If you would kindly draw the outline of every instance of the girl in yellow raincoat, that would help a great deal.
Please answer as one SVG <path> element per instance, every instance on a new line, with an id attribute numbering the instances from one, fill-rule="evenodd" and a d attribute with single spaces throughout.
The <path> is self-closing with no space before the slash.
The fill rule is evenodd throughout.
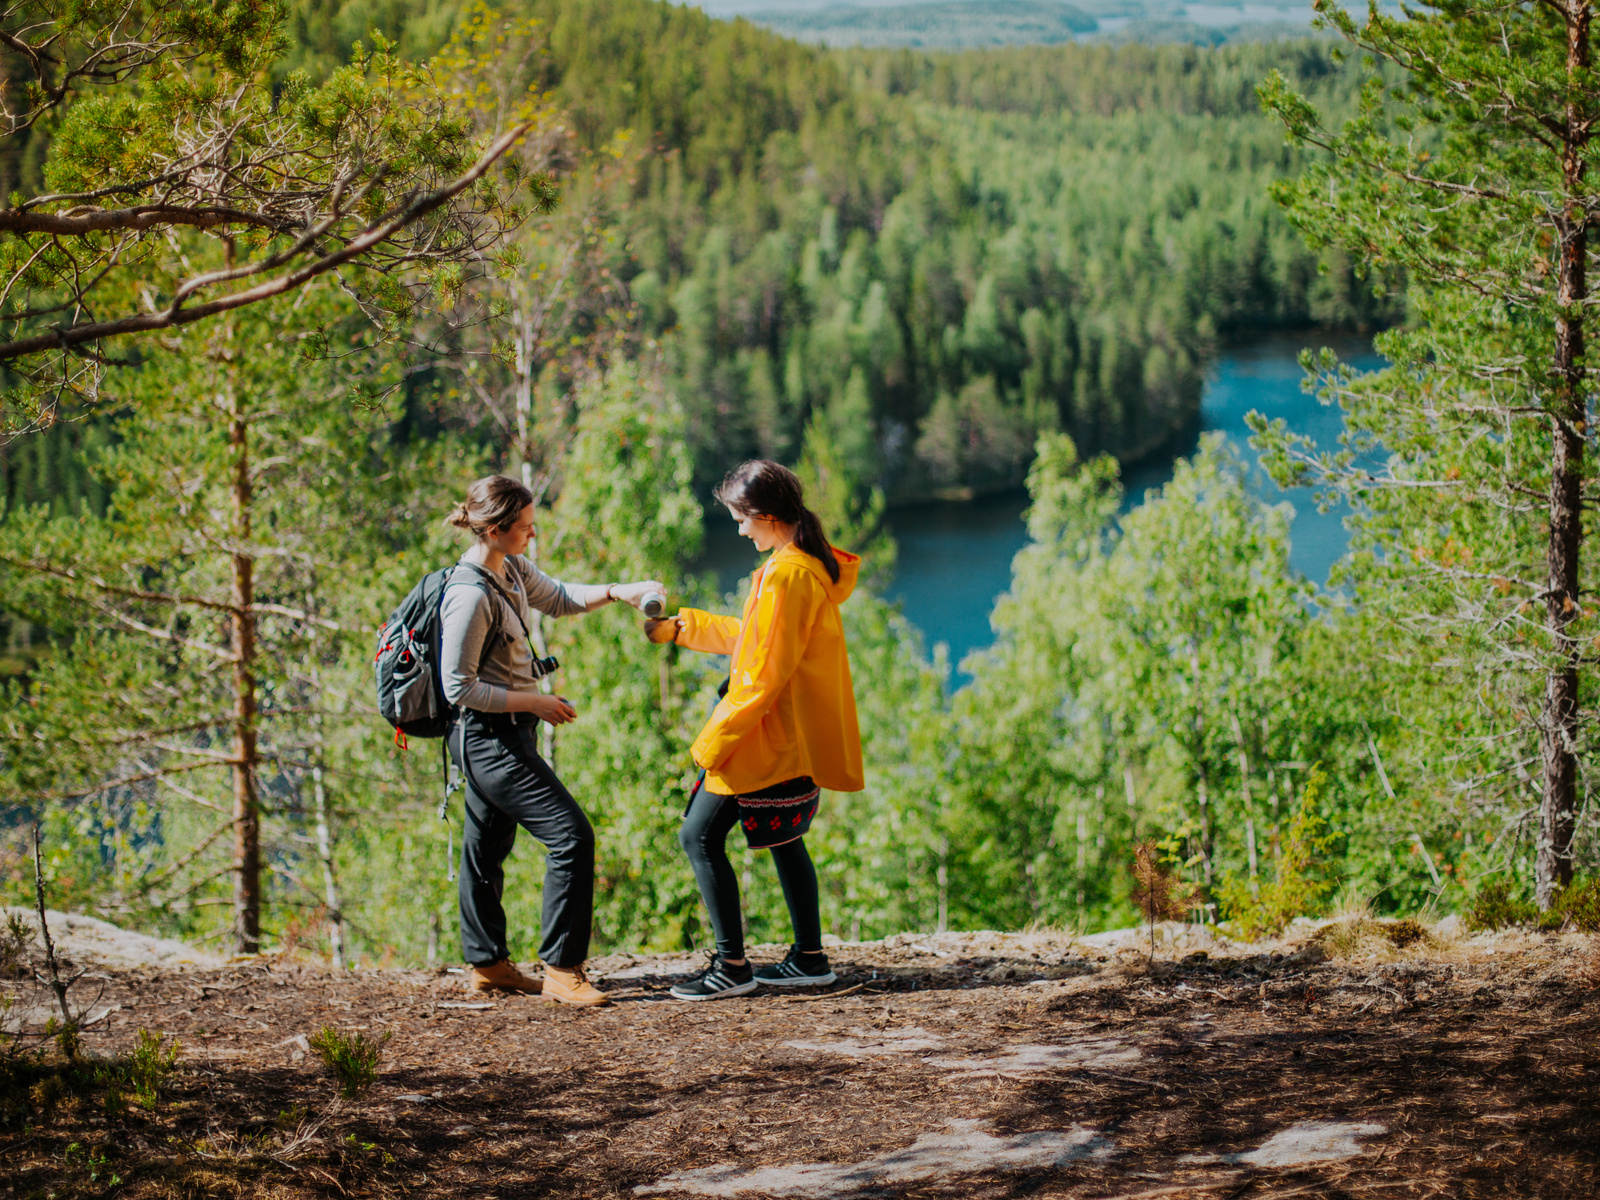
<path id="1" fill-rule="evenodd" d="M 756 573 L 741 619 L 689 609 L 645 626 L 651 640 L 733 657 L 728 689 L 691 749 L 705 776 L 685 816 L 680 836 L 710 916 L 717 946 L 705 970 L 671 988 L 679 1000 L 708 1000 L 747 993 L 758 986 L 799 987 L 827 985 L 836 978 L 822 949 L 816 874 L 803 839 L 818 806 L 820 790 L 859 791 L 863 786 L 862 751 L 839 606 L 854 590 L 860 559 L 828 545 L 818 517 L 804 505 L 801 483 L 791 471 L 772 461 L 746 462 L 728 475 L 716 492 L 747 538 L 772 555 Z M 783 962 L 754 969 L 744 955 L 738 883 L 724 844 L 735 824 L 741 826 L 750 847 L 771 850 L 793 924 L 795 940 Z"/>

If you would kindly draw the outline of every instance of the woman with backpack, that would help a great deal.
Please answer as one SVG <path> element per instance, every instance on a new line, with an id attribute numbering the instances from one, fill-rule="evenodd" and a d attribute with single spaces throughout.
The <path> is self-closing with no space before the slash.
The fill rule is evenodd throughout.
<path id="1" fill-rule="evenodd" d="M 824 986 L 836 978 L 822 949 L 817 876 L 803 840 L 818 806 L 820 789 L 858 792 L 864 785 L 859 730 L 839 606 L 854 590 L 860 559 L 828 544 L 818 517 L 806 507 L 799 478 L 778 463 L 757 459 L 733 470 L 715 492 L 747 538 L 772 555 L 755 574 L 741 620 L 686 608 L 671 618 L 645 622 L 650 640 L 733 657 L 728 688 L 691 749 L 695 762 L 706 770 L 679 833 L 710 917 L 716 945 L 706 969 L 670 989 L 682 1001 L 713 1000 L 747 993 L 762 984 L 780 987 Z M 738 883 L 724 843 L 733 827 L 740 826 L 751 849 L 770 849 L 793 924 L 794 941 L 784 961 L 755 970 L 745 957 Z"/>
<path id="2" fill-rule="evenodd" d="M 659 582 L 569 584 L 550 578 L 522 557 L 535 533 L 534 496 L 520 481 L 496 474 L 476 481 L 446 522 L 475 536 L 444 589 L 441 611 L 441 678 L 445 697 L 460 713 L 448 736 L 451 753 L 466 780 L 466 813 L 459 882 L 461 939 L 472 989 L 541 993 L 549 1000 L 584 1007 L 608 1002 L 583 974 L 593 922 L 594 836 L 589 820 L 537 750 L 536 727 L 540 719 L 558 727 L 576 719 L 577 711 L 565 698 L 540 692 L 529 635 L 532 608 L 553 617 L 587 613 L 618 600 L 638 607 L 648 594 L 664 590 Z M 540 956 L 545 968 L 543 983 L 522 973 L 509 958 L 503 904 L 504 864 L 520 826 L 547 847 Z"/>

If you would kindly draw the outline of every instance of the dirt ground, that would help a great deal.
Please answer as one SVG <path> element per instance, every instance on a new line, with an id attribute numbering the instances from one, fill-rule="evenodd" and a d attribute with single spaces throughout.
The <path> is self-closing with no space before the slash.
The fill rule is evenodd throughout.
<path id="1" fill-rule="evenodd" d="M 141 1027 L 182 1040 L 180 1062 L 158 1107 L 111 1117 L 88 1095 L 0 1129 L 0 1196 L 819 1197 L 1369 1197 L 1600 1197 L 1600 991 L 1594 945 L 1579 935 L 1440 937 L 1397 951 L 1381 941 L 1326 962 L 1304 932 L 1270 954 L 1169 929 L 1152 968 L 1125 935 L 912 935 L 830 949 L 840 980 L 824 993 L 756 994 L 717 1003 L 676 1003 L 665 990 L 694 958 L 615 956 L 592 964 L 615 1004 L 581 1012 L 527 997 L 473 998 L 448 970 L 336 972 L 306 961 L 260 959 L 214 967 L 97 967 L 72 990 L 81 1005 L 96 999 L 84 1038 L 89 1055 L 125 1053 Z M 389 1031 L 379 1080 L 361 1099 L 341 1101 L 305 1039 L 325 1025 L 375 1036 Z M 40 991 L 13 980 L 10 1028 L 36 1029 L 48 1013 Z"/>

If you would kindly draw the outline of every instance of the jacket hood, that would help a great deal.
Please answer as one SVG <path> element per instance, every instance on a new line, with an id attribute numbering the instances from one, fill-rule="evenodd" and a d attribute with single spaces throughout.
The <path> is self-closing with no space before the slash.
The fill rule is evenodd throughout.
<path id="1" fill-rule="evenodd" d="M 856 586 L 861 560 L 860 556 L 831 546 L 840 570 L 840 576 L 837 582 L 833 581 L 823 563 L 791 543 L 775 553 L 774 562 L 794 563 L 806 569 L 818 579 L 830 601 L 841 605 L 853 592 Z"/>

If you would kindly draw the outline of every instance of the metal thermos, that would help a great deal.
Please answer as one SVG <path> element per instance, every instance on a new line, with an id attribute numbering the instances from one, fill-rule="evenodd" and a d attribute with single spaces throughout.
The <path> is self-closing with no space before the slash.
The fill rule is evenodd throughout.
<path id="1" fill-rule="evenodd" d="M 641 610 L 646 617 L 654 619 L 662 617 L 666 610 L 666 596 L 660 592 L 649 592 L 643 598 L 641 605 Z"/>

